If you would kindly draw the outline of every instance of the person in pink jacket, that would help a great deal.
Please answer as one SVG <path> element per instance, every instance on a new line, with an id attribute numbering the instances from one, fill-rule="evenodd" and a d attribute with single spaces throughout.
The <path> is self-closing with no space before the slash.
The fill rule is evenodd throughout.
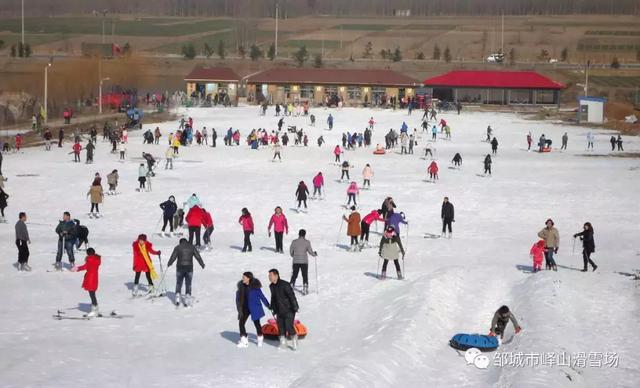
<path id="1" fill-rule="evenodd" d="M 247 208 L 242 208 L 242 214 L 237 222 L 242 225 L 244 236 L 244 244 L 241 252 L 246 252 L 247 250 L 250 252 L 252 251 L 252 247 L 250 237 L 254 232 L 254 225 L 252 217 L 250 213 Z"/>
<path id="2" fill-rule="evenodd" d="M 334 147 L 335 162 L 338 163 L 340 162 L 340 156 L 342 152 L 339 145 L 336 145 L 335 149 Z"/>
<path id="3" fill-rule="evenodd" d="M 373 171 L 370 165 L 371 164 L 366 164 L 365 168 L 364 168 L 362 173 L 363 175 L 363 189 L 364 189 L 368 186 L 370 190 L 370 185 L 371 185 L 370 181 L 374 175 Z"/>
<path id="4" fill-rule="evenodd" d="M 316 198 L 316 193 L 320 199 L 321 196 L 322 198 L 322 188 L 324 185 L 324 180 L 322 172 L 319 172 L 313 179 L 312 181 L 314 189 L 312 198 Z"/>
<path id="5" fill-rule="evenodd" d="M 347 189 L 348 201 L 347 205 L 351 205 L 351 201 L 353 198 L 353 202 L 357 207 L 356 198 L 356 197 L 359 193 L 359 189 L 356 182 L 352 181 L 348 187 Z"/>
<path id="6" fill-rule="evenodd" d="M 361 224 L 361 236 L 360 240 L 362 245 L 368 245 L 370 227 L 372 223 L 378 221 L 382 222 L 386 221 L 381 217 L 381 211 L 376 209 L 377 210 L 373 210 L 362 219 Z"/>
<path id="7" fill-rule="evenodd" d="M 276 249 L 276 253 L 283 253 L 283 234 L 288 234 L 288 223 L 286 217 L 282 212 L 282 208 L 279 206 L 277 206 L 274 213 L 271 218 L 268 227 L 268 233 L 270 238 L 272 225 L 275 235 Z"/>
<path id="8" fill-rule="evenodd" d="M 545 240 L 540 240 L 532 245 L 530 252 L 531 257 L 533 260 L 533 272 L 537 272 L 541 270 L 541 267 L 544 255 L 545 249 Z"/>

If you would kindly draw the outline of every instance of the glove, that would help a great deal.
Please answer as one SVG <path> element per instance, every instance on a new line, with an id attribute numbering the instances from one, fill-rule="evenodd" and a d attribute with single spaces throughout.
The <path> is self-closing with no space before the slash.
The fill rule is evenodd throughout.
<path id="1" fill-rule="evenodd" d="M 489 331 L 491 332 L 488 334 L 488 336 L 493 337 L 495 337 L 495 333 L 493 331 Z"/>
<path id="2" fill-rule="evenodd" d="M 574 240 L 577 236 L 577 234 L 574 234 L 573 236 Z"/>
<path id="3" fill-rule="evenodd" d="M 522 328 L 518 326 L 518 327 L 515 328 L 515 333 L 518 334 L 522 329 Z"/>
<path id="4" fill-rule="evenodd" d="M 159 249 L 158 254 L 159 255 L 161 255 L 161 251 Z"/>
<path id="5" fill-rule="evenodd" d="M 271 232 L 268 232 L 268 237 L 271 237 Z"/>

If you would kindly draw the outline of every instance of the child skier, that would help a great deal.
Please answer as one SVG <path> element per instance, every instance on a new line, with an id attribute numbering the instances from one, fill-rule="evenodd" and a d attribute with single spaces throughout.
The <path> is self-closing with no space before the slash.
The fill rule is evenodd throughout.
<path id="1" fill-rule="evenodd" d="M 353 252 L 359 250 L 358 239 L 361 233 L 361 216 L 356 210 L 356 206 L 351 206 L 351 213 L 348 218 L 344 214 L 342 219 L 348 223 L 347 234 L 351 238 L 350 247 L 350 251 Z"/>
<path id="2" fill-rule="evenodd" d="M 138 295 L 140 275 L 144 272 L 148 283 L 147 294 L 150 294 L 154 292 L 154 287 L 153 280 L 158 278 L 158 276 L 156 272 L 150 255 L 160 255 L 162 251 L 155 251 L 151 243 L 147 240 L 147 236 L 144 234 L 140 234 L 132 244 L 133 256 L 133 270 L 135 273 L 134 283 L 132 291 L 132 296 L 135 297 Z"/>
<path id="3" fill-rule="evenodd" d="M 545 251 L 544 240 L 540 240 L 532 245 L 530 252 L 530 255 L 533 261 L 533 273 L 540 271 Z"/>
<path id="4" fill-rule="evenodd" d="M 99 278 L 99 269 L 101 262 L 101 257 L 95 253 L 94 248 L 88 248 L 86 252 L 87 256 L 85 260 L 85 264 L 81 266 L 71 268 L 71 272 L 86 271 L 82 284 L 82 288 L 89 292 L 89 294 L 91 301 L 91 311 L 85 317 L 94 317 L 100 315 L 97 301 L 96 292 L 98 288 Z"/>
<path id="5" fill-rule="evenodd" d="M 244 244 L 242 250 L 242 252 L 252 251 L 252 247 L 250 237 L 254 232 L 254 225 L 252 217 L 250 213 L 246 207 L 241 209 L 242 214 L 237 222 L 242 225 L 244 236 Z"/>
<path id="6" fill-rule="evenodd" d="M 433 160 L 428 167 L 429 179 L 434 182 L 438 179 L 438 166 L 436 161 L 434 160 Z"/>
<path id="7" fill-rule="evenodd" d="M 261 282 L 250 272 L 244 272 L 241 281 L 238 281 L 236 295 L 236 304 L 238 315 L 240 334 L 240 339 L 237 345 L 238 348 L 246 348 L 249 344 L 245 327 L 246 321 L 250 316 L 256 329 L 257 339 L 257 346 L 260 347 L 263 345 L 263 337 L 260 319 L 265 315 L 262 304 L 271 310 L 269 302 L 261 290 Z"/>
<path id="8" fill-rule="evenodd" d="M 386 271 L 389 260 L 393 260 L 397 273 L 398 280 L 402 280 L 403 278 L 399 262 L 399 253 L 402 253 L 402 259 L 404 260 L 405 253 L 401 242 L 393 227 L 392 226 L 388 226 L 383 234 L 383 236 L 380 241 L 378 254 L 383 260 L 382 270 L 379 278 L 382 280 L 386 278 Z"/>
<path id="9" fill-rule="evenodd" d="M 342 152 L 339 145 L 336 145 L 336 146 L 334 149 L 335 163 L 340 163 L 340 156 Z"/>
<path id="10" fill-rule="evenodd" d="M 353 204 L 357 207 L 356 196 L 359 195 L 359 189 L 356 182 L 352 181 L 348 187 L 347 190 L 348 200 L 347 205 L 351 204 L 352 199 L 353 200 Z"/>

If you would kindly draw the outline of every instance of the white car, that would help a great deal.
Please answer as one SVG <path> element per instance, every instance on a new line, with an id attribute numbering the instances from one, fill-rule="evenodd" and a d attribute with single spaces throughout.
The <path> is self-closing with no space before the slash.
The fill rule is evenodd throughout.
<path id="1" fill-rule="evenodd" d="M 488 62 L 493 63 L 500 63 L 504 61 L 504 54 L 500 53 L 495 53 L 490 55 L 486 58 L 487 63 Z"/>

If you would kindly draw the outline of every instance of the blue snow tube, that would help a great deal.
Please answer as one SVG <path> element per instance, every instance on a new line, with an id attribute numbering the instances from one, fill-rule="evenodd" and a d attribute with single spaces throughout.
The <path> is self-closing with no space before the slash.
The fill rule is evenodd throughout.
<path id="1" fill-rule="evenodd" d="M 455 349 L 462 350 L 466 350 L 470 348 L 477 348 L 481 351 L 492 351 L 497 349 L 499 345 L 497 337 L 493 336 L 484 335 L 476 334 L 457 334 L 452 337 L 449 343 L 451 347 Z"/>

